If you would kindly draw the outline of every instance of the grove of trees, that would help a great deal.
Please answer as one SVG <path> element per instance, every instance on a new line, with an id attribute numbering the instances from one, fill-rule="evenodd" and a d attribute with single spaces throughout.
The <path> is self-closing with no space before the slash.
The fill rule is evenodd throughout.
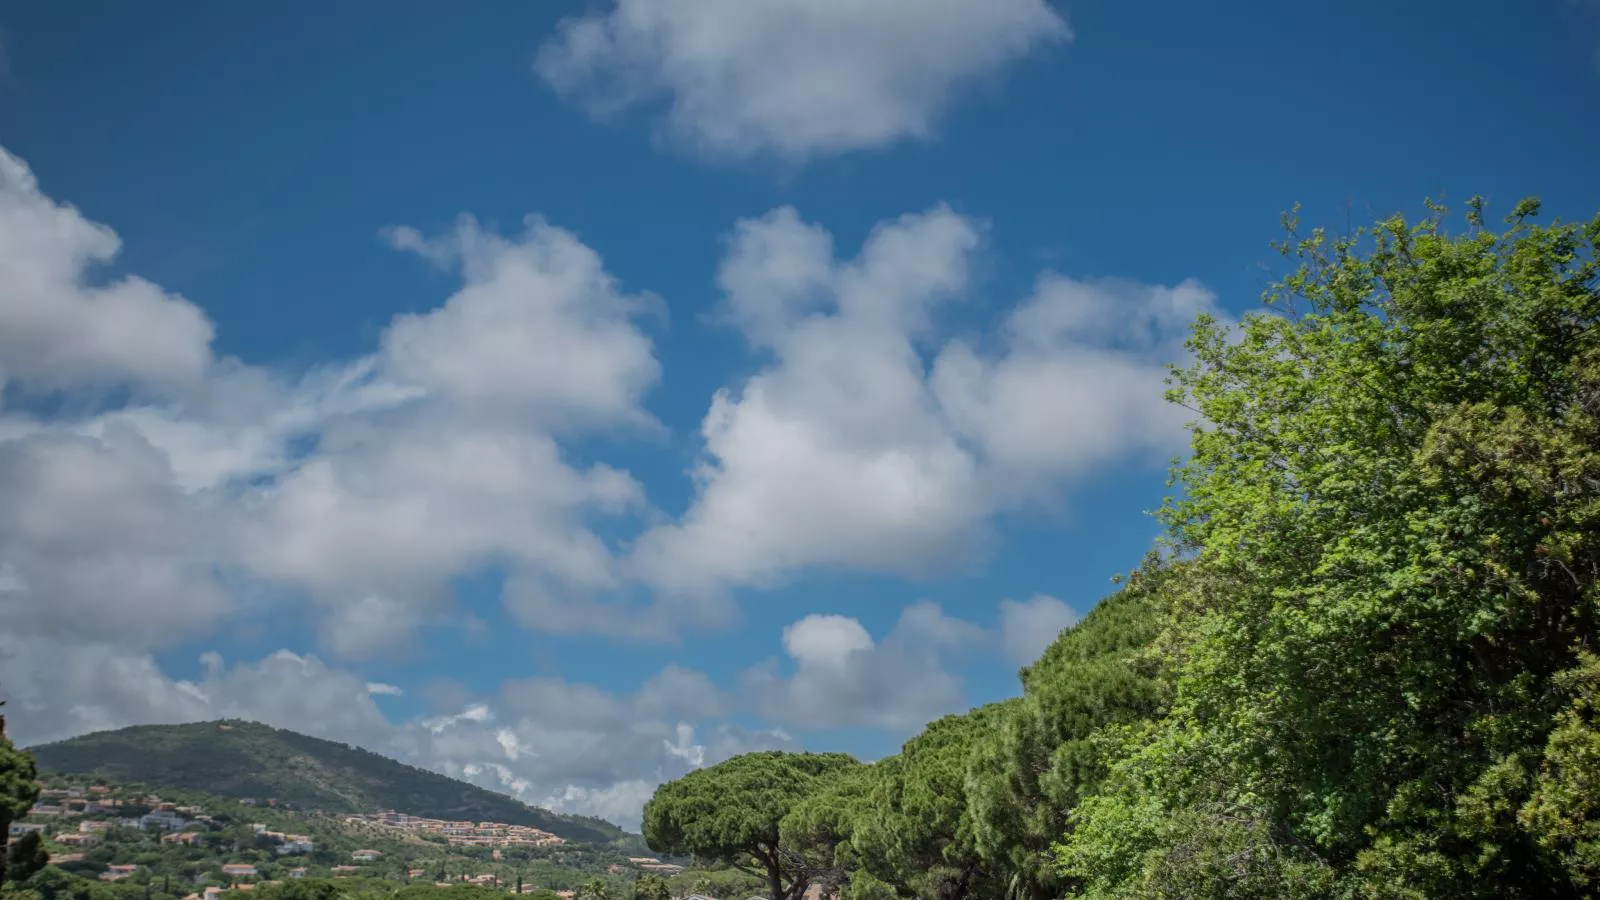
<path id="1" fill-rule="evenodd" d="M 1192 362 L 1174 369 L 1169 398 L 1192 412 L 1190 454 L 1174 467 L 1175 496 L 1160 510 L 1166 537 L 1119 588 L 1021 673 L 1022 696 L 934 722 L 893 756 L 865 765 L 837 755 L 761 753 L 738 757 L 661 787 L 645 811 L 645 837 L 653 848 L 760 872 L 774 900 L 792 900 L 814 883 L 854 898 L 1561 898 L 1600 894 L 1600 588 L 1600 222 L 1538 224 L 1539 203 L 1522 201 L 1498 228 L 1475 198 L 1457 228 L 1442 207 L 1415 222 L 1397 216 L 1353 235 L 1306 234 L 1287 216 L 1286 273 L 1266 294 L 1266 307 L 1234 323 L 1201 318 L 1189 343 Z"/>

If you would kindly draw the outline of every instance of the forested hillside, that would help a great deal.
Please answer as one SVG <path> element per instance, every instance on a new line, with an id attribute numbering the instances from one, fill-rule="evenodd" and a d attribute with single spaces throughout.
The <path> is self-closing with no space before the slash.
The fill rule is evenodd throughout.
<path id="1" fill-rule="evenodd" d="M 194 790 L 236 798 L 273 799 L 298 809 L 322 809 L 332 812 L 368 812 L 390 809 L 430 818 L 500 822 L 541 828 L 572 841 L 601 843 L 624 837 L 624 832 L 604 820 L 557 814 L 521 803 L 509 797 L 395 761 L 366 750 L 252 722 L 232 721 L 166 726 L 140 726 L 92 734 L 30 749 L 41 771 L 104 775 L 112 780 Z"/>
<path id="2" fill-rule="evenodd" d="M 1170 399 L 1193 413 L 1191 454 L 1174 469 L 1176 493 L 1161 512 L 1167 537 L 1121 587 L 1021 674 L 1022 697 L 935 722 L 894 756 L 865 766 L 842 757 L 753 753 L 662 786 L 645 811 L 645 836 L 654 849 L 732 862 L 765 874 L 774 900 L 790 900 L 817 883 L 853 898 L 1552 898 L 1600 893 L 1600 659 L 1595 645 L 1600 555 L 1600 223 L 1538 225 L 1538 203 L 1524 200 L 1495 228 L 1475 200 L 1458 221 L 1439 208 L 1421 222 L 1394 218 L 1344 238 L 1286 223 L 1288 271 L 1266 296 L 1266 308 L 1234 325 L 1204 318 L 1194 326 L 1192 363 L 1175 371 Z"/>

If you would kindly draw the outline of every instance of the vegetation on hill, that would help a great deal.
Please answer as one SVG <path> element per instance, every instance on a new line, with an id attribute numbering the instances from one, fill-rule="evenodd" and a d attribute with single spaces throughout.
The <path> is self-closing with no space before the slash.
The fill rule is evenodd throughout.
<path id="1" fill-rule="evenodd" d="M 558 814 L 524 804 L 512 798 L 386 758 L 370 751 L 256 723 L 235 720 L 181 725 L 139 726 L 92 734 L 31 748 L 38 766 L 45 771 L 102 775 L 113 780 L 196 790 L 233 798 L 271 799 L 297 809 L 320 809 L 332 812 L 368 812 L 391 809 L 419 816 L 451 820 L 489 821 L 537 827 L 572 841 L 600 843 L 626 838 L 626 832 L 600 819 Z"/>
<path id="2" fill-rule="evenodd" d="M 1288 217 L 1290 273 L 1267 294 L 1268 308 L 1232 328 L 1206 318 L 1195 324 L 1192 366 L 1175 371 L 1171 398 L 1194 412 L 1191 455 L 1174 470 L 1181 494 L 1162 509 L 1167 538 L 1122 587 L 1022 673 L 1022 698 L 937 722 L 895 756 L 864 766 L 842 761 L 801 780 L 787 776 L 795 759 L 774 753 L 734 759 L 662 787 L 649 805 L 644 834 L 650 845 L 759 870 L 774 866 L 785 898 L 817 883 L 856 898 L 1458 898 L 1579 898 L 1600 893 L 1600 646 L 1600 222 L 1538 226 L 1536 201 L 1520 202 L 1501 231 L 1489 228 L 1477 199 L 1456 233 L 1438 208 L 1418 223 L 1394 217 L 1354 236 L 1300 235 Z M 782 796 L 748 789 L 766 779 Z"/>

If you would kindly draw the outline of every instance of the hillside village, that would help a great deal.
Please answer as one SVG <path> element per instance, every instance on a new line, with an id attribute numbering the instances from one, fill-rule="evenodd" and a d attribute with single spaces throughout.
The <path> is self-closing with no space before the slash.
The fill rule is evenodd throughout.
<path id="1" fill-rule="evenodd" d="M 533 827 L 491 822 L 448 821 L 404 814 L 391 810 L 368 815 L 346 815 L 346 821 L 352 824 L 377 826 L 405 833 L 442 835 L 450 845 L 500 848 L 519 847 L 545 847 L 565 843 L 564 839 L 547 831 Z"/>
<path id="2" fill-rule="evenodd" d="M 308 879 L 368 879 L 443 887 L 470 886 L 508 893 L 547 892 L 562 900 L 573 900 L 580 887 L 599 878 L 629 879 L 648 873 L 665 877 L 683 873 L 684 866 L 609 848 L 575 844 L 551 832 L 525 825 L 435 819 L 388 810 L 365 814 L 339 814 L 288 809 L 274 799 L 169 796 L 137 786 L 94 783 L 66 775 L 39 782 L 39 798 L 27 814 L 9 825 L 8 844 L 33 833 L 41 837 L 52 867 L 73 878 L 94 880 L 110 887 L 141 886 L 146 897 L 160 892 L 182 900 L 213 900 L 227 891 L 246 892 Z M 65 896 L 86 897 L 80 889 Z M 676 894 L 690 894 L 687 883 Z"/>

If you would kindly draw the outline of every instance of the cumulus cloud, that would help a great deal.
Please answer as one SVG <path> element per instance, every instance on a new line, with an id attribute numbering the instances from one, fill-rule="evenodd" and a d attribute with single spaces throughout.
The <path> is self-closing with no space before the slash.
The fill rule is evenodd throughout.
<path id="1" fill-rule="evenodd" d="M 1037 595 L 1027 601 L 1021 602 L 1009 599 L 1001 601 L 998 627 L 1003 650 L 1009 660 L 1019 666 L 1026 666 L 1036 661 L 1048 646 L 1053 643 L 1062 631 L 1077 622 L 1079 614 L 1065 603 L 1047 595 Z"/>
<path id="2" fill-rule="evenodd" d="M 109 427 L 99 439 L 57 430 L 42 430 L 0 444 L 0 559 L 0 570 L 8 574 L 0 589 L 0 614 L 7 632 L 22 636 L 67 636 L 157 644 L 206 632 L 234 607 L 213 568 L 219 546 L 212 524 L 218 516 L 209 499 L 187 495 L 175 485 L 168 459 L 131 427 Z"/>
<path id="3" fill-rule="evenodd" d="M 0 148 L 0 328 L 0 388 L 9 380 L 33 390 L 129 387 L 148 392 L 180 392 L 196 387 L 213 363 L 210 347 L 214 326 L 197 306 L 140 278 L 129 276 L 99 284 L 93 278 L 93 266 L 110 262 L 120 250 L 121 240 L 110 229 L 86 219 L 77 209 L 57 203 L 42 193 L 34 174 L 23 161 Z"/>
<path id="4" fill-rule="evenodd" d="M 629 474 L 606 465 L 569 463 L 562 440 L 612 428 L 660 429 L 640 404 L 661 370 L 639 321 L 660 312 L 658 297 L 624 291 L 593 252 L 570 234 L 531 216 L 521 233 L 503 237 L 465 217 L 442 236 L 391 228 L 392 244 L 460 274 L 462 287 L 431 312 L 397 317 L 382 333 L 374 353 L 290 376 L 210 354 L 211 324 L 194 304 L 131 276 L 101 286 L 91 279 L 91 265 L 110 260 L 120 243 L 114 232 L 44 195 L 24 163 L 0 150 L 0 392 L 0 401 L 26 400 L 40 389 L 70 393 L 83 416 L 31 414 L 26 402 L 0 413 L 0 482 L 9 500 L 0 515 L 0 611 L 16 633 L 119 643 L 138 650 L 207 632 L 238 607 L 238 588 L 309 600 L 317 611 L 323 648 L 342 656 L 369 656 L 407 640 L 419 625 L 452 610 L 452 580 L 494 565 L 577 606 L 621 583 L 611 551 L 590 527 L 594 517 L 634 514 L 644 507 L 643 489 Z M 512 610 L 530 627 L 545 627 L 545 619 L 519 601 Z"/>
<path id="5" fill-rule="evenodd" d="M 540 50 L 535 69 L 552 88 L 603 115 L 642 103 L 666 99 L 666 133 L 674 141 L 716 158 L 765 154 L 792 161 L 929 137 L 952 99 L 973 81 L 994 76 L 1009 64 L 1042 46 L 1071 39 L 1069 27 L 1045 0 L 875 0 L 764 0 L 615 0 L 604 10 L 562 21 L 558 34 Z"/>
<path id="6" fill-rule="evenodd" d="M 771 722 L 809 729 L 860 726 L 907 734 L 934 718 L 961 707 L 963 697 L 960 679 L 945 666 L 948 659 L 967 650 L 987 646 L 990 637 L 976 625 L 946 616 L 936 604 L 923 602 L 908 607 L 881 642 L 875 641 L 857 618 L 813 613 L 787 626 L 782 633 L 782 647 L 790 662 L 789 671 L 774 658 L 744 673 L 743 686 L 756 710 Z"/>
<path id="7" fill-rule="evenodd" d="M 398 317 L 383 334 L 373 368 L 382 381 L 415 389 L 418 398 L 385 416 L 348 418 L 323 427 L 316 450 L 259 492 L 244 560 L 256 575 L 303 589 L 329 610 L 323 633 L 327 645 L 347 655 L 368 655 L 410 634 L 417 623 L 451 608 L 451 578 L 494 565 L 508 566 L 517 582 L 537 583 L 562 596 L 606 592 L 620 585 L 610 550 L 587 525 L 591 516 L 623 514 L 643 507 L 643 487 L 626 473 L 600 463 L 580 468 L 568 463 L 556 435 L 610 427 L 654 426 L 638 402 L 660 373 L 650 341 L 634 322 L 658 301 L 624 293 L 593 252 L 570 234 L 532 217 L 516 239 L 491 234 L 466 217 L 449 234 L 431 239 L 404 228 L 390 231 L 392 243 L 461 270 L 464 286 L 435 311 Z M 512 610 L 531 628 L 546 624 L 516 601 Z"/>
<path id="8" fill-rule="evenodd" d="M 771 362 L 743 384 L 718 391 L 701 426 L 705 455 L 692 473 L 698 492 L 681 520 L 653 528 L 636 541 L 631 561 L 638 575 L 665 593 L 710 594 L 736 586 L 767 585 L 812 566 L 919 576 L 974 558 L 984 550 L 995 513 L 1048 499 L 1094 468 L 1145 459 L 1163 460 L 1184 445 L 1183 417 L 1163 401 L 1164 364 L 1183 356 L 1182 336 L 1195 313 L 1214 310 L 1214 295 L 1192 281 L 1171 288 L 1116 281 L 1082 282 L 1047 273 L 985 347 L 955 340 L 934 348 L 938 310 L 971 292 L 970 273 L 983 228 L 943 206 L 878 225 L 852 260 L 836 260 L 828 233 L 785 208 L 735 226 L 718 278 L 726 296 L 722 312 Z"/>
<path id="9" fill-rule="evenodd" d="M 393 381 L 416 385 L 453 406 L 516 418 L 536 424 L 652 422 L 637 403 L 661 373 L 650 340 L 634 324 L 633 317 L 659 307 L 660 300 L 648 294 L 630 295 L 605 270 L 599 256 L 571 234 L 533 216 L 525 221 L 526 233 L 514 240 L 483 230 L 472 217 L 463 217 L 452 232 L 430 240 L 409 227 L 389 230 L 390 242 L 441 265 L 458 265 L 466 284 L 441 307 L 425 314 L 397 316 L 382 337 L 381 364 Z"/>

